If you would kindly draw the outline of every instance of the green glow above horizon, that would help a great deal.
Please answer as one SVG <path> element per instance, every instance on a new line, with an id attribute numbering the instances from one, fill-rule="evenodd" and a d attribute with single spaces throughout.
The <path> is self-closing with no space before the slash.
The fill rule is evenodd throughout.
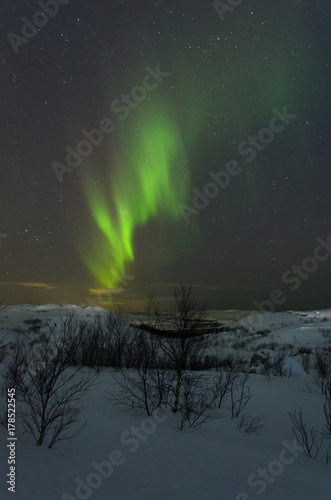
<path id="1" fill-rule="evenodd" d="M 111 175 L 108 182 L 100 182 L 93 172 L 93 166 L 89 166 L 83 182 L 89 205 L 95 224 L 92 244 L 80 246 L 83 261 L 102 287 L 114 288 L 119 285 L 129 263 L 133 262 L 135 257 L 134 246 L 134 235 L 137 228 L 146 224 L 150 219 L 155 218 L 161 223 L 181 217 L 179 205 L 187 195 L 190 183 L 185 150 L 177 122 L 159 105 L 153 108 L 136 122 L 124 123 L 120 131 L 120 152 L 114 163 L 110 167 Z"/>

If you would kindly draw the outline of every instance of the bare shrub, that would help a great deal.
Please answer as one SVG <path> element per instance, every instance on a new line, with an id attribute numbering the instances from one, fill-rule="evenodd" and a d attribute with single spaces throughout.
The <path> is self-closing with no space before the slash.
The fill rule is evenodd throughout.
<path id="1" fill-rule="evenodd" d="M 283 352 L 278 352 L 276 356 L 274 358 L 272 362 L 272 370 L 274 375 L 277 376 L 282 377 L 289 376 L 289 374 L 285 367 L 285 353 Z"/>
<path id="2" fill-rule="evenodd" d="M 134 356 L 131 348 L 132 332 L 132 328 L 120 309 L 117 309 L 116 314 L 108 313 L 105 326 L 105 334 L 104 341 L 108 356 L 107 362 L 106 366 L 112 366 L 116 368 L 129 367 L 134 364 Z"/>
<path id="3" fill-rule="evenodd" d="M 263 362 L 261 373 L 264 375 L 267 380 L 270 380 L 273 373 L 273 367 L 272 362 L 270 358 L 266 358 Z"/>
<path id="4" fill-rule="evenodd" d="M 22 323 L 29 325 L 29 332 L 38 333 L 42 327 L 43 326 L 42 321 L 40 318 L 31 318 L 24 320 L 24 322 Z"/>
<path id="5" fill-rule="evenodd" d="M 221 408 L 224 401 L 226 401 L 229 396 L 230 392 L 230 388 L 232 381 L 232 376 L 231 372 L 224 372 L 222 371 L 218 377 L 215 383 L 214 390 L 215 396 L 215 401 L 217 405 L 218 408 Z"/>
<path id="6" fill-rule="evenodd" d="M 313 377 L 314 382 L 318 387 L 321 392 L 321 394 L 325 395 L 327 387 L 327 382 L 331 375 L 331 355 L 322 353 L 318 351 L 315 356 L 314 363 L 314 369 L 315 371 Z"/>
<path id="7" fill-rule="evenodd" d="M 331 339 L 331 330 L 330 328 L 326 328 L 320 327 L 319 330 L 324 338 L 329 339 Z"/>
<path id="8" fill-rule="evenodd" d="M 230 398 L 231 406 L 231 411 L 232 417 L 237 417 L 244 409 L 251 397 L 250 388 L 248 382 L 249 378 L 248 371 L 248 365 L 246 360 L 237 354 L 230 354 L 221 360 L 222 371 L 215 383 L 214 387 L 215 399 L 216 405 L 220 408 L 225 400 Z"/>
<path id="9" fill-rule="evenodd" d="M 300 406 L 298 412 L 294 409 L 293 411 L 288 413 L 292 423 L 292 431 L 307 457 L 312 458 L 316 458 L 323 443 L 323 434 L 316 430 L 315 426 L 308 428 L 303 420 L 302 409 Z"/>
<path id="10" fill-rule="evenodd" d="M 263 361 L 263 365 L 261 373 L 265 376 L 267 380 L 271 380 L 271 376 L 277 376 L 282 378 L 285 377 L 289 377 L 293 374 L 291 368 L 287 368 L 285 362 L 286 356 L 284 352 L 279 352 L 274 355 L 267 355 Z"/>
<path id="11" fill-rule="evenodd" d="M 240 340 L 232 343 L 232 348 L 236 350 L 244 350 L 247 346 L 249 342 L 249 340 Z"/>
<path id="12" fill-rule="evenodd" d="M 264 427 L 263 418 L 262 416 L 253 416 L 246 413 L 244 413 L 238 418 L 237 425 L 237 430 L 241 431 L 243 429 L 245 433 L 251 433 L 256 432 L 260 430 Z"/>
<path id="13" fill-rule="evenodd" d="M 107 367 L 111 367 L 120 368 L 124 366 L 132 366 L 134 362 L 133 355 L 131 348 L 132 336 L 132 327 L 119 310 L 117 314 L 109 313 L 104 320 L 98 315 L 89 321 L 78 320 L 75 313 L 69 313 L 63 318 L 59 328 L 66 341 L 66 347 L 71 366 L 86 366 L 99 371 Z"/>
<path id="14" fill-rule="evenodd" d="M 13 347 L 13 355 L 3 375 L 7 387 L 15 387 L 18 401 L 20 401 L 20 418 L 25 431 L 33 436 L 38 446 L 42 445 L 47 437 L 49 449 L 53 446 L 55 442 L 66 439 L 71 439 L 78 434 L 85 424 L 77 426 L 80 422 L 79 417 L 85 407 L 80 403 L 82 396 L 92 384 L 95 377 L 88 373 L 80 373 L 77 369 L 69 368 L 69 360 L 64 337 L 56 338 L 53 330 L 49 329 L 42 344 L 35 348 L 30 345 L 26 346 L 21 340 L 17 340 Z"/>
<path id="15" fill-rule="evenodd" d="M 248 373 L 242 373 L 232 380 L 230 388 L 231 411 L 232 417 L 238 417 L 242 412 L 248 403 L 252 396 L 249 383 L 248 384 L 249 377 Z"/>
<path id="16" fill-rule="evenodd" d="M 160 406 L 168 404 L 169 394 L 173 383 L 174 375 L 168 368 L 167 363 L 157 349 L 157 341 L 154 335 L 146 332 L 140 332 L 131 346 L 132 353 L 135 360 L 133 367 L 129 369 L 122 369 L 110 372 L 116 383 L 116 389 L 112 391 L 106 391 L 115 402 L 119 404 L 125 409 L 131 409 L 139 412 L 144 411 L 149 415 L 152 415 L 154 410 Z"/>
<path id="17" fill-rule="evenodd" d="M 186 374 L 184 377 L 179 406 L 177 414 L 178 430 L 182 430 L 186 426 L 193 428 L 199 426 L 213 418 L 215 409 L 215 393 L 211 392 L 207 380 L 201 375 Z"/>

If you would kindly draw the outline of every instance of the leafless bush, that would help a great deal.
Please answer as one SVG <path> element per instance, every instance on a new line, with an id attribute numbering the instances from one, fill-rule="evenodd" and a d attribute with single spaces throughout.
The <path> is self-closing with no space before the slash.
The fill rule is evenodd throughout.
<path id="1" fill-rule="evenodd" d="M 169 395 L 173 382 L 174 376 L 173 372 L 169 370 L 166 361 L 158 351 L 156 338 L 153 335 L 146 332 L 140 332 L 131 347 L 135 361 L 132 369 L 124 369 L 117 371 L 112 371 L 111 373 L 116 383 L 116 389 L 112 391 L 106 391 L 112 399 L 126 409 L 130 409 L 138 411 L 145 411 L 148 415 L 152 415 L 154 410 L 160 406 L 168 404 Z"/>
<path id="2" fill-rule="evenodd" d="M 214 387 L 215 399 L 215 403 L 220 409 L 225 399 L 226 401 L 230 397 L 232 417 L 237 417 L 244 409 L 251 397 L 250 388 L 248 382 L 249 378 L 247 361 L 243 358 L 236 354 L 230 354 L 223 358 L 221 363 L 222 371 L 216 381 Z"/>
<path id="3" fill-rule="evenodd" d="M 85 408 L 80 402 L 82 396 L 92 384 L 95 377 L 88 373 L 80 373 L 78 369 L 70 368 L 68 354 L 64 337 L 57 337 L 50 329 L 41 345 L 35 348 L 29 345 L 27 346 L 19 339 L 13 347 L 13 355 L 3 375 L 7 387 L 15 387 L 18 401 L 20 401 L 20 411 L 19 415 L 25 431 L 33 436 L 38 446 L 42 445 L 47 437 L 49 449 L 53 446 L 55 442 L 66 439 L 71 439 L 77 435 L 85 424 L 77 426 L 80 422 L 79 417 Z"/>
<path id="4" fill-rule="evenodd" d="M 232 381 L 232 377 L 233 377 L 231 372 L 226 372 L 222 371 L 218 377 L 215 383 L 214 389 L 215 397 L 215 402 L 218 408 L 221 408 L 224 401 L 226 401 L 229 396 L 230 392 L 230 388 Z"/>
<path id="5" fill-rule="evenodd" d="M 169 395 L 172 395 L 172 400 L 167 400 L 174 413 L 178 411 L 181 394 L 187 370 L 198 370 L 203 368 L 207 348 L 211 348 L 212 342 L 210 337 L 203 334 L 207 313 L 206 304 L 195 297 L 192 285 L 184 285 L 182 282 L 180 286 L 175 286 L 173 290 L 173 300 L 166 318 L 170 329 L 162 335 L 157 336 L 159 350 L 168 367 L 175 372 L 174 384 L 172 386 L 172 390 Z M 160 326 L 158 320 L 159 312 L 156 312 L 155 303 L 155 290 L 149 289 L 147 297 L 146 313 L 149 326 Z"/>
<path id="6" fill-rule="evenodd" d="M 229 353 L 229 354 L 225 356 L 220 359 L 219 368 L 227 372 L 236 373 L 244 372 L 247 371 L 247 360 L 243 357 L 236 353 Z"/>
<path id="7" fill-rule="evenodd" d="M 109 313 L 104 320 L 99 316 L 94 317 L 92 321 L 86 321 L 78 320 L 74 313 L 68 313 L 63 319 L 59 327 L 61 334 L 66 338 L 66 348 L 68 352 L 69 361 L 72 366 L 86 366 L 92 368 L 98 371 L 107 367 L 111 367 L 120 368 L 124 366 L 129 367 L 133 365 L 134 361 L 131 345 L 132 339 L 132 328 L 119 311 L 117 314 Z"/>
<path id="8" fill-rule="evenodd" d="M 266 358 L 263 362 L 261 373 L 262 374 L 264 375 L 267 380 L 270 380 L 273 372 L 272 371 L 273 365 L 272 367 L 272 362 L 270 358 Z"/>
<path id="9" fill-rule="evenodd" d="M 323 433 L 317 431 L 315 427 L 306 428 L 307 426 L 303 420 L 302 410 L 301 406 L 298 412 L 294 409 L 293 411 L 288 413 L 292 423 L 292 431 L 307 457 L 312 458 L 316 458 L 323 443 Z"/>
<path id="10" fill-rule="evenodd" d="M 324 338 L 329 339 L 331 339 L 331 330 L 330 328 L 326 328 L 320 327 L 319 330 Z"/>
<path id="11" fill-rule="evenodd" d="M 249 383 L 248 384 L 249 377 L 248 373 L 240 373 L 237 377 L 233 379 L 230 385 L 230 391 L 231 411 L 232 417 L 238 417 L 242 412 L 248 403 L 252 396 Z"/>
<path id="12" fill-rule="evenodd" d="M 112 400 L 119 404 L 123 408 L 127 410 L 133 410 L 139 413 L 143 411 L 148 415 L 152 415 L 155 409 L 161 406 L 164 401 L 162 401 L 163 397 L 167 399 L 166 395 L 169 390 L 169 386 L 172 380 L 167 377 L 168 374 L 158 369 L 152 369 L 141 366 L 136 369 L 123 369 L 119 371 L 113 371 L 112 374 L 117 386 L 115 390 L 107 392 Z"/>
<path id="13" fill-rule="evenodd" d="M 299 346 L 297 350 L 298 354 L 308 354 L 308 355 L 312 353 L 313 349 L 311 347 L 307 346 L 300 345 L 302 346 Z"/>
<path id="14" fill-rule="evenodd" d="M 261 372 L 269 381 L 271 378 L 271 376 L 286 377 L 290 377 L 292 374 L 292 370 L 286 368 L 285 361 L 286 356 L 284 352 L 278 352 L 275 356 L 269 355 L 264 359 L 263 363 L 263 367 Z"/>
<path id="15" fill-rule="evenodd" d="M 166 337 L 158 338 L 159 348 L 171 368 L 175 370 L 176 375 L 175 382 L 175 388 L 173 400 L 171 404 L 173 412 L 176 413 L 178 409 L 181 389 L 184 381 L 184 374 L 190 367 L 190 363 L 198 359 L 202 359 L 207 348 L 209 340 L 201 336 L 194 336 L 184 335 L 180 337 Z"/>
<path id="16" fill-rule="evenodd" d="M 243 429 L 245 433 L 251 433 L 256 432 L 260 430 L 264 427 L 263 418 L 262 416 L 253 416 L 246 413 L 244 413 L 238 418 L 237 425 L 237 430 L 240 430 L 239 431 Z"/>
<path id="17" fill-rule="evenodd" d="M 31 318 L 24 320 L 24 322 L 22 323 L 29 325 L 29 332 L 38 333 L 42 327 L 43 326 L 42 321 L 40 318 Z"/>
<path id="18" fill-rule="evenodd" d="M 284 343 L 279 346 L 279 351 L 285 352 L 289 352 L 289 355 L 293 355 L 294 353 L 294 344 L 288 343 Z"/>
<path id="19" fill-rule="evenodd" d="M 25 362 L 26 350 L 24 341 L 22 337 L 17 334 L 14 340 L 10 346 L 10 358 L 7 364 L 5 369 L 1 372 L 3 383 L 2 381 L 1 391 L 5 394 L 7 394 L 7 390 L 10 386 L 15 388 L 19 386 L 23 383 L 25 372 Z"/>
<path id="20" fill-rule="evenodd" d="M 278 352 L 272 362 L 272 366 L 273 374 L 276 376 L 282 377 L 289 376 L 289 374 L 285 367 L 285 353 L 281 352 Z"/>
<path id="21" fill-rule="evenodd" d="M 247 340 L 242 340 L 236 341 L 232 343 L 232 348 L 236 350 L 244 350 L 247 346 L 249 342 L 250 344 L 250 339 L 245 339 Z"/>
<path id="22" fill-rule="evenodd" d="M 131 326 L 119 309 L 116 314 L 109 313 L 106 320 L 105 327 L 104 343 L 108 354 L 108 357 L 106 366 L 112 366 L 116 368 L 127 367 L 132 367 L 135 361 L 133 352 L 131 348 L 131 343 L 133 334 Z"/>
<path id="23" fill-rule="evenodd" d="M 326 392 L 328 379 L 331 377 L 331 355 L 318 352 L 315 354 L 314 365 L 315 372 L 313 376 L 313 380 L 318 387 L 321 392 L 324 396 Z"/>
<path id="24" fill-rule="evenodd" d="M 182 430 L 186 426 L 193 428 L 199 426 L 213 418 L 215 410 L 215 394 L 208 387 L 207 382 L 203 376 L 199 375 L 186 374 L 183 381 L 183 385 L 177 414 L 178 430 Z"/>

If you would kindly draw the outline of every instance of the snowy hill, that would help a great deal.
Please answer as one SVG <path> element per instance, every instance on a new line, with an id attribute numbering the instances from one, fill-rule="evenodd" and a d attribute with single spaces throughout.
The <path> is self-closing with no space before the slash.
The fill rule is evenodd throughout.
<path id="1" fill-rule="evenodd" d="M 325 464 L 325 444 L 315 460 L 308 458 L 295 441 L 288 412 L 301 407 L 307 425 L 322 429 L 324 425 L 323 396 L 312 382 L 313 371 L 312 360 L 316 349 L 327 353 L 330 348 L 331 310 L 321 311 L 276 313 L 260 315 L 261 326 L 255 329 L 253 320 L 246 317 L 218 327 L 213 335 L 213 355 L 234 352 L 250 358 L 255 354 L 271 360 L 280 353 L 284 353 L 285 369 L 292 367 L 290 376 L 262 376 L 263 362 L 251 364 L 250 380 L 252 396 L 245 410 L 250 415 L 263 417 L 264 427 L 254 433 L 238 429 L 238 418 L 232 418 L 228 403 L 215 418 L 194 429 L 177 430 L 175 417 L 171 412 L 159 411 L 152 415 L 125 413 L 107 397 L 106 391 L 113 388 L 114 380 L 107 369 L 97 374 L 97 382 L 84 397 L 85 413 L 88 423 L 77 437 L 70 441 L 58 441 L 51 450 L 44 446 L 37 447 L 30 435 L 17 433 L 16 452 L 16 491 L 14 495 L 7 490 L 8 456 L 8 431 L 0 425 L 0 460 L 2 475 L 0 490 L 0 499 L 15 498 L 19 500 L 73 500 L 77 499 L 152 500 L 254 500 L 261 497 L 270 500 L 327 500 L 331 494 L 331 463 Z M 48 304 L 40 306 L 30 305 L 11 306 L 0 315 L 0 338 L 5 336 L 4 344 L 9 348 L 17 335 L 31 343 L 38 339 L 47 324 L 59 331 L 66 312 L 75 312 L 79 318 L 92 321 L 97 314 L 106 319 L 108 312 L 100 308 Z M 218 372 L 212 369 L 206 373 L 212 378 Z M 9 359 L 7 355 L 0 365 L 4 367 Z M 213 310 L 212 320 L 218 316 Z M 311 360 L 307 367 L 307 353 Z M 16 408 L 19 419 L 20 404 Z"/>

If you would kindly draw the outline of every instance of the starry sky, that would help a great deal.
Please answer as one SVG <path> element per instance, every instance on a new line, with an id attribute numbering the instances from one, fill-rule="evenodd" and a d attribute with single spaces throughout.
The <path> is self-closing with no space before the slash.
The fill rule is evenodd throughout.
<path id="1" fill-rule="evenodd" d="M 233 8 L 226 2 L 162 0 L 157 1 L 67 0 L 44 2 L 2 0 L 0 9 L 1 35 L 1 131 L 0 298 L 7 304 L 30 303 L 72 303 L 112 308 L 120 304 L 128 311 L 142 311 L 148 285 L 157 286 L 161 303 L 166 302 L 176 282 L 195 283 L 199 295 L 215 309 L 255 309 L 267 299 L 275 310 L 331 308 L 331 195 L 331 149 L 330 102 L 331 4 L 323 0 L 306 1 L 244 0 Z"/>

